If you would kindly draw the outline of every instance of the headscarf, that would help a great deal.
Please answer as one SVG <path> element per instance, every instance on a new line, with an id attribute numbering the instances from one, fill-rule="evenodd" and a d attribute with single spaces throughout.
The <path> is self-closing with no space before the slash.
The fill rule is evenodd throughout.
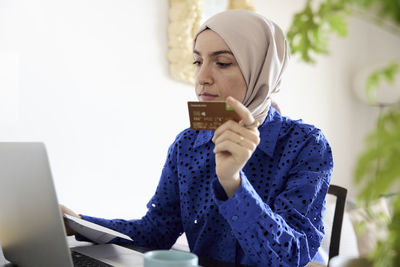
<path id="1" fill-rule="evenodd" d="M 213 30 L 223 39 L 230 49 L 235 57 L 238 63 L 247 86 L 247 91 L 243 103 L 251 112 L 254 118 L 262 124 L 268 114 L 269 109 L 271 105 L 271 94 L 278 92 L 280 88 L 282 74 L 286 68 L 289 58 L 289 50 L 285 36 L 281 28 L 273 22 L 258 14 L 251 11 L 243 10 L 229 10 L 214 15 L 201 25 L 194 38 L 194 45 L 198 35 L 203 31 L 207 29 Z"/>

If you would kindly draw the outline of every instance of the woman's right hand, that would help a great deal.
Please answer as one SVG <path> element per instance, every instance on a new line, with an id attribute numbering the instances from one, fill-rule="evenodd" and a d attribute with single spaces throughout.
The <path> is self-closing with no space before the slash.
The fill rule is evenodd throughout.
<path id="1" fill-rule="evenodd" d="M 67 214 L 74 217 L 81 219 L 81 216 L 80 216 L 70 209 L 65 206 L 61 204 L 59 205 L 61 210 L 62 214 Z M 64 223 L 66 230 L 67 235 L 70 236 L 77 234 L 77 232 L 70 228 L 66 223 L 65 218 L 62 219 L 64 219 Z"/>

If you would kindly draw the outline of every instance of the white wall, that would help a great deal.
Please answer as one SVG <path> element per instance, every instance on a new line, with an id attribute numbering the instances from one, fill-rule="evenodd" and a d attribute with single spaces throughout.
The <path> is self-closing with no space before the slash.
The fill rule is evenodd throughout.
<path id="1" fill-rule="evenodd" d="M 192 86 L 173 81 L 168 75 L 166 56 L 167 46 L 168 1 L 130 1 L 82 0 L 58 1 L 0 0 L 0 81 L 0 141 L 44 141 L 47 145 L 59 200 L 77 212 L 106 217 L 139 218 L 146 212 L 145 205 L 155 190 L 168 148 L 178 132 L 188 126 L 186 101 L 195 99 Z M 331 57 L 318 57 L 318 64 L 311 66 L 293 61 L 289 67 L 283 89 L 277 98 L 285 114 L 295 118 L 301 118 L 323 129 L 333 148 L 335 159 L 334 183 L 350 187 L 351 194 L 356 191 L 350 186 L 351 173 L 356 154 L 361 148 L 361 139 L 372 126 L 377 111 L 358 102 L 352 95 L 351 88 L 352 77 L 359 67 L 383 59 L 391 58 L 400 41 L 374 27 L 368 27 L 362 22 L 353 19 L 350 23 L 350 37 L 344 40 L 333 37 Z M 301 8 L 303 1 L 270 1 L 256 0 L 257 11 L 274 20 L 287 31 L 293 13 Z"/>
<path id="2" fill-rule="evenodd" d="M 349 197 L 356 197 L 357 189 L 352 183 L 353 171 L 357 157 L 364 147 L 364 138 L 374 127 L 378 113 L 378 109 L 367 105 L 358 100 L 353 91 L 352 83 L 355 75 L 360 68 L 380 62 L 388 62 L 394 59 L 400 60 L 399 48 L 400 44 L 400 38 L 364 21 L 357 18 L 349 18 L 348 37 L 344 39 L 334 36 L 330 43 L 331 51 L 330 56 L 316 56 L 317 63 L 309 66 L 293 57 L 288 69 L 281 92 L 276 97 L 282 109 L 283 113 L 293 118 L 300 118 L 321 128 L 327 137 L 333 149 L 335 167 L 332 179 L 332 183 L 344 186 L 349 189 Z M 293 14 L 301 10 L 305 1 L 293 1 L 289 0 L 275 1 L 267 1 L 257 0 L 255 2 L 257 11 L 281 25 L 285 32 L 289 29 Z"/>
<path id="3" fill-rule="evenodd" d="M 0 90 L 7 93 L 9 99 L 14 99 L 15 105 L 8 105 L 8 113 L 14 117 L 0 115 L 0 140 L 44 141 L 47 146 L 60 202 L 64 203 L 79 212 L 109 217 L 140 217 L 146 210 L 145 205 L 154 192 L 166 157 L 167 149 L 179 131 L 187 127 L 186 101 L 195 99 L 192 87 L 169 79 L 166 58 L 168 1 L 134 1 L 91 1 L 83 0 L 61 1 L 27 1 L 1 0 L 0 5 L 0 55 L 10 55 L 8 61 L 0 61 L 0 65 L 19 78 L 7 82 L 8 86 L 0 86 Z M 0 106 L 7 106 L 4 97 L 0 102 Z"/>

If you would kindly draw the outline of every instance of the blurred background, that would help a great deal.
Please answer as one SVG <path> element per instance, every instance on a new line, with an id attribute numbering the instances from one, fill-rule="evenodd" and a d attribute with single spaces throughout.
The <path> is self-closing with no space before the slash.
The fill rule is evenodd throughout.
<path id="1" fill-rule="evenodd" d="M 179 132 L 189 126 L 186 101 L 197 100 L 192 85 L 174 80 L 168 72 L 168 1 L 85 0 L 54 1 L 50 0 L 0 0 L 0 141 L 40 141 L 46 143 L 59 201 L 79 213 L 102 217 L 140 218 L 146 211 L 146 205 L 155 191 L 169 146 Z M 346 187 L 350 198 L 355 198 L 359 190 L 353 184 L 353 173 L 357 157 L 362 150 L 366 134 L 374 128 L 380 109 L 359 100 L 353 87 L 355 78 L 363 67 L 395 59 L 400 60 L 400 38 L 374 25 L 354 17 L 348 19 L 348 38 L 340 38 L 334 35 L 329 42 L 330 56 L 317 56 L 315 65 L 305 64 L 293 56 L 284 78 L 282 89 L 275 97 L 284 115 L 315 125 L 323 131 L 332 146 L 335 165 L 332 183 Z M 282 0 L 278 1 L 255 0 L 254 5 L 257 12 L 273 20 L 287 33 L 295 13 L 302 9 L 305 1 Z M 225 6 L 215 1 L 205 1 L 205 6 Z M 208 9 L 203 18 L 222 10 Z"/>

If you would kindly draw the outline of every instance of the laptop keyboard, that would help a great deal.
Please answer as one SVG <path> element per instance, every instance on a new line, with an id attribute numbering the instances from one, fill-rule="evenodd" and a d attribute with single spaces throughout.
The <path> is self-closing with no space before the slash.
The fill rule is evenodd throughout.
<path id="1" fill-rule="evenodd" d="M 95 259 L 80 253 L 75 251 L 71 251 L 72 259 L 73 259 L 73 263 L 75 267 L 112 267 L 112 265 L 107 264 Z"/>

